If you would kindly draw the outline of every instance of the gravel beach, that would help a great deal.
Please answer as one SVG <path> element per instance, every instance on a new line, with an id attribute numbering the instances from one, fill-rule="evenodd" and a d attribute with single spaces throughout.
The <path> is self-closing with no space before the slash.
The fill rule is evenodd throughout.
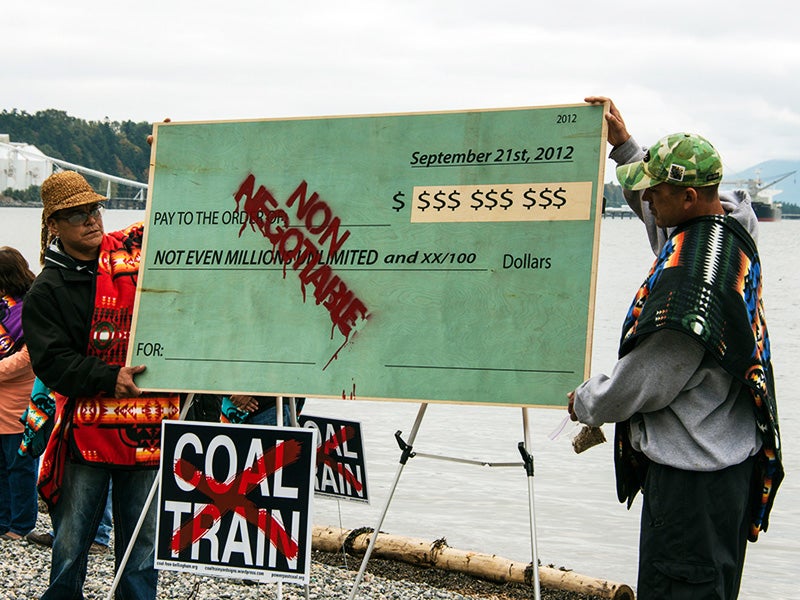
<path id="1" fill-rule="evenodd" d="M 372 558 L 359 586 L 357 598 L 361 600 L 416 600 L 425 599 L 448 600 L 510 600 L 529 599 L 534 597 L 532 588 L 517 584 L 498 584 L 438 569 L 422 568 L 404 563 Z M 0 542 L 0 575 L 0 597 L 4 600 L 28 600 L 39 597 L 47 587 L 50 563 L 50 549 L 23 540 Z M 158 599 L 195 600 L 250 599 L 277 598 L 278 585 L 274 584 L 253 584 L 234 579 L 212 578 L 168 571 L 160 571 Z M 311 575 L 308 598 L 315 600 L 349 598 L 361 561 L 360 557 L 314 551 L 312 556 Z M 90 555 L 84 593 L 87 600 L 106 599 L 114 578 L 114 552 Z M 596 597 L 542 588 L 541 597 L 545 600 L 596 600 Z M 306 598 L 304 586 L 282 584 L 282 597 L 291 600 Z M 49 516 L 40 513 L 36 531 L 43 532 L 49 530 Z"/>

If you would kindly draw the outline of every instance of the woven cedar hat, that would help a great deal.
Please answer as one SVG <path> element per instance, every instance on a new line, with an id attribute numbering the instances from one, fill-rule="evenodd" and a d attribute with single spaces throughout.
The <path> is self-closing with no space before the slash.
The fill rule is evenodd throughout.
<path id="1" fill-rule="evenodd" d="M 51 175 L 41 185 L 40 192 L 43 204 L 40 261 L 43 264 L 45 250 L 52 240 L 47 225 L 47 219 L 57 211 L 78 206 L 97 203 L 108 199 L 95 191 L 82 175 L 74 171 L 62 171 Z"/>

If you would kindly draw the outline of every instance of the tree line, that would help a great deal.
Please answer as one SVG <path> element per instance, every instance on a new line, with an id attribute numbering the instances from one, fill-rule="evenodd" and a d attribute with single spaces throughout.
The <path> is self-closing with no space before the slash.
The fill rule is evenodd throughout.
<path id="1" fill-rule="evenodd" d="M 88 121 L 70 116 L 64 111 L 53 109 L 38 111 L 32 114 L 14 109 L 10 111 L 4 109 L 0 114 L 0 133 L 8 133 L 12 142 L 24 142 L 34 145 L 45 155 L 113 175 L 145 183 L 148 179 L 150 147 L 145 140 L 152 131 L 152 124 L 147 122 L 121 121 Z"/>
<path id="2" fill-rule="evenodd" d="M 616 184 L 608 182 L 604 184 L 603 195 L 603 199 L 604 207 L 612 207 L 617 208 L 627 206 L 627 203 L 624 197 L 622 187 Z"/>
<path id="3" fill-rule="evenodd" d="M 147 122 L 121 121 L 88 121 L 70 116 L 64 111 L 53 109 L 38 111 L 32 114 L 14 109 L 10 111 L 4 109 L 0 114 L 0 133 L 8 133 L 12 141 L 29 143 L 40 149 L 45 155 L 113 175 L 145 183 L 147 182 L 150 156 L 150 148 L 145 139 L 152 131 L 152 124 Z M 607 207 L 619 207 L 625 205 L 621 187 L 612 183 L 605 183 L 603 196 Z M 29 190 L 12 192 L 14 197 L 24 202 L 39 202 L 38 187 Z"/>

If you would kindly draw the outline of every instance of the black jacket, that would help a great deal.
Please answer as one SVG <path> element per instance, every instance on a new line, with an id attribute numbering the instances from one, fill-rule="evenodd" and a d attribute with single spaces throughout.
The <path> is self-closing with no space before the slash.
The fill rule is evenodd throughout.
<path id="1" fill-rule="evenodd" d="M 96 357 L 86 356 L 88 346 L 94 302 L 96 266 L 89 263 L 78 262 L 67 255 L 48 248 L 43 270 L 37 277 L 26 297 L 23 307 L 23 326 L 34 372 L 50 388 L 67 397 L 93 396 L 101 391 L 114 397 L 117 375 L 121 367 L 108 364 Z"/>

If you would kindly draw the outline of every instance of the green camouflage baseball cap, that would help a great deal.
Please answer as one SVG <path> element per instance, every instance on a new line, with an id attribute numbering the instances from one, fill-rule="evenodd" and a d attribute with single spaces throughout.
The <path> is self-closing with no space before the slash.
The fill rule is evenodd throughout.
<path id="1" fill-rule="evenodd" d="M 661 139 L 650 148 L 642 161 L 619 166 L 616 171 L 621 187 L 632 190 L 642 190 L 664 182 L 679 186 L 692 187 L 704 187 L 714 185 L 722 180 L 722 163 L 719 154 L 709 141 L 698 135 L 686 133 L 675 133 Z"/>

